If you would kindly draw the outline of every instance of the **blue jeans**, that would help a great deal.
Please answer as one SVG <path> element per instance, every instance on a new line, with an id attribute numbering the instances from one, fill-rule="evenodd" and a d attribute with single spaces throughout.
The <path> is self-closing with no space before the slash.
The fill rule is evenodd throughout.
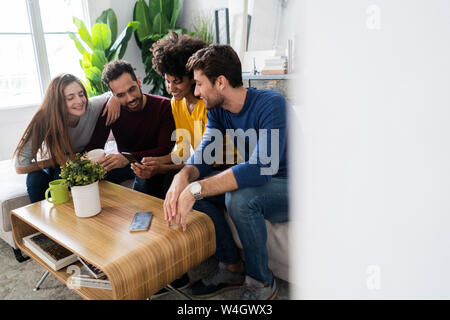
<path id="1" fill-rule="evenodd" d="M 225 194 L 215 196 L 202 199 L 195 202 L 193 209 L 200 211 L 208 215 L 212 219 L 215 228 L 216 248 L 215 257 L 220 261 L 226 264 L 234 264 L 240 261 L 239 251 L 235 243 L 229 226 L 225 219 L 224 213 L 225 205 Z"/>
<path id="2" fill-rule="evenodd" d="M 164 199 L 167 191 L 170 186 L 173 176 L 172 172 L 165 174 L 160 174 L 153 176 L 149 179 L 142 179 L 136 176 L 129 165 L 125 166 L 127 167 L 114 169 L 108 172 L 106 176 L 106 180 L 114 183 L 119 184 L 125 181 L 130 179 L 134 179 L 133 189 L 161 199 Z"/>
<path id="3" fill-rule="evenodd" d="M 45 199 L 45 192 L 49 186 L 49 182 L 50 182 L 56 179 L 60 179 L 60 168 L 59 167 L 55 168 L 48 168 L 41 170 L 32 172 L 27 174 L 26 182 L 27 190 L 31 204 Z"/>
<path id="4" fill-rule="evenodd" d="M 113 183 L 119 184 L 127 180 L 136 178 L 134 173 L 131 169 L 130 165 L 127 165 L 127 166 L 123 168 L 119 168 L 108 171 L 104 179 Z"/>
<path id="5" fill-rule="evenodd" d="M 286 178 L 272 178 L 270 182 L 260 186 L 241 189 L 232 192 L 226 193 L 225 199 L 227 210 L 231 217 L 237 229 L 244 251 L 246 270 L 246 274 L 259 281 L 271 284 L 274 276 L 268 266 L 268 256 L 266 244 L 267 240 L 267 231 L 265 223 L 265 219 L 275 223 L 280 222 L 284 222 L 288 220 L 288 187 Z"/>

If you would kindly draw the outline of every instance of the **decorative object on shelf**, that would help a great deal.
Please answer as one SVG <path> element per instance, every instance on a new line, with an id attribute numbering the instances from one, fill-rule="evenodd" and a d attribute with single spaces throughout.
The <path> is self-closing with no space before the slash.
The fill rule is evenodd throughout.
<path id="1" fill-rule="evenodd" d="M 73 21 L 78 29 L 78 36 L 74 33 L 69 33 L 70 38 L 74 41 L 76 47 L 82 55 L 82 59 L 80 60 L 80 64 L 85 74 L 87 81 L 84 85 L 90 97 L 101 94 L 109 90 L 107 86 L 101 81 L 101 76 L 104 65 L 113 60 L 121 59 L 124 55 L 129 41 L 133 33 L 139 27 L 139 22 L 135 21 L 129 22 L 124 30 L 117 37 L 117 19 L 113 9 L 107 9 L 98 17 L 92 29 L 90 34 L 83 21 L 73 16 Z M 84 41 L 84 45 L 80 40 Z"/>
<path id="2" fill-rule="evenodd" d="M 261 73 L 263 75 L 274 75 L 285 74 L 287 73 L 288 63 L 288 58 L 285 56 L 273 56 L 266 58 L 264 61 L 264 65 L 263 69 Z"/>
<path id="3" fill-rule="evenodd" d="M 59 270 L 77 261 L 77 256 L 54 241 L 50 238 L 40 232 L 38 232 L 23 238 L 24 245 L 40 258 L 44 262 L 55 271 Z"/>
<path id="4" fill-rule="evenodd" d="M 227 8 L 220 8 L 222 9 L 217 9 L 216 8 L 214 17 L 215 27 L 215 43 L 222 44 L 230 44 L 230 32 L 229 13 L 229 9 Z"/>
<path id="5" fill-rule="evenodd" d="M 173 30 L 178 33 L 183 33 L 184 29 L 175 29 L 176 22 L 178 18 L 180 10 L 180 0 L 149 0 L 148 3 L 144 0 L 138 0 L 134 5 L 133 19 L 141 23 L 135 32 L 135 36 L 137 44 L 141 51 L 142 60 L 145 67 L 145 76 L 143 80 L 144 84 L 148 84 L 152 86 L 150 93 L 169 97 L 169 95 L 166 90 L 164 80 L 152 67 L 153 54 L 151 50 L 153 43 L 164 37 L 168 36 L 169 30 Z"/>
<path id="6" fill-rule="evenodd" d="M 83 156 L 77 153 L 74 161 L 68 160 L 65 165 L 61 166 L 61 177 L 66 180 L 71 189 L 75 212 L 78 217 L 91 217 L 97 215 L 101 210 L 100 196 L 99 194 L 98 181 L 104 178 L 106 174 L 106 171 L 101 164 L 94 163 L 87 157 L 87 153 Z"/>
<path id="7" fill-rule="evenodd" d="M 256 59 L 257 58 L 253 57 L 253 66 L 252 75 L 258 75 L 260 72 L 257 70 L 256 65 Z"/>
<path id="8" fill-rule="evenodd" d="M 192 36 L 196 38 L 200 39 L 204 41 L 209 45 L 214 42 L 214 33 L 213 20 L 209 12 L 202 11 L 196 15 L 193 19 L 192 30 L 193 28 Z"/>

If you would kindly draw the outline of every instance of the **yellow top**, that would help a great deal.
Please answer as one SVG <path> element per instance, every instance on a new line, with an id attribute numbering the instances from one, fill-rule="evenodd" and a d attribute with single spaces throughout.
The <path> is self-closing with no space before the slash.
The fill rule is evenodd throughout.
<path id="1" fill-rule="evenodd" d="M 189 111 L 185 97 L 181 100 L 176 100 L 172 98 L 171 102 L 173 118 L 174 118 L 176 130 L 176 149 L 171 153 L 182 161 L 186 162 L 190 155 L 190 147 L 191 145 L 194 151 L 199 145 L 202 139 L 202 137 L 206 129 L 207 119 L 207 110 L 202 99 L 199 98 L 191 114 Z M 224 138 L 224 144 L 223 153 L 225 162 L 227 150 L 226 145 L 230 143 L 233 143 L 227 134 Z M 233 165 L 237 163 L 237 149 L 233 145 L 234 153 L 234 160 L 233 164 L 228 164 L 228 166 Z M 215 164 L 215 168 L 220 165 Z"/>
<path id="2" fill-rule="evenodd" d="M 190 145 L 195 150 L 200 143 L 206 128 L 207 118 L 207 110 L 202 99 L 199 98 L 191 114 L 189 111 L 185 97 L 181 100 L 176 100 L 172 98 L 171 102 L 173 118 L 174 118 L 176 130 L 176 150 L 174 151 L 175 155 L 179 156 L 183 161 L 187 160 L 190 154 Z"/>

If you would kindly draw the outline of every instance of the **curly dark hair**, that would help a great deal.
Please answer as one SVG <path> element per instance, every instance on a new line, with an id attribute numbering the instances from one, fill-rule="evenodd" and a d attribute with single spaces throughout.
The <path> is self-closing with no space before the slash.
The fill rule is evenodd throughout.
<path id="1" fill-rule="evenodd" d="M 134 81 L 138 80 L 137 79 L 136 75 L 132 66 L 130 63 L 124 60 L 115 60 L 110 62 L 105 65 L 102 74 L 102 81 L 109 86 L 109 83 L 114 80 L 115 80 L 120 77 L 123 73 L 129 73 Z"/>
<path id="2" fill-rule="evenodd" d="M 180 78 L 187 76 L 191 79 L 193 79 L 193 72 L 186 71 L 186 64 L 189 58 L 196 52 L 201 49 L 206 47 L 208 45 L 202 40 L 198 39 L 182 34 L 178 34 L 172 31 L 167 38 L 161 39 L 152 45 L 152 51 L 154 56 L 152 60 L 152 66 L 155 71 L 163 77 L 166 74 Z"/>

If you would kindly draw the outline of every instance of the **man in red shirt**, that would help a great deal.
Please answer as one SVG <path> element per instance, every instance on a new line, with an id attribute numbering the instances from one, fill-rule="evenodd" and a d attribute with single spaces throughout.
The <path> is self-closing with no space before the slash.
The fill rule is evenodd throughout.
<path id="1" fill-rule="evenodd" d="M 121 104 L 121 114 L 119 120 L 110 126 L 106 126 L 105 119 L 100 116 L 90 142 L 85 150 L 91 150 L 97 148 L 103 148 L 111 130 L 116 140 L 119 153 L 107 155 L 99 161 L 108 172 L 106 179 L 115 183 L 119 183 L 129 179 L 135 178 L 133 189 L 164 199 L 167 190 L 171 181 L 170 177 L 162 174 L 157 174 L 147 179 L 137 178 L 129 166 L 134 161 L 140 162 L 143 157 L 153 157 L 166 155 L 172 151 L 175 142 L 170 139 L 175 127 L 174 120 L 172 115 L 170 102 L 168 98 L 142 93 L 140 79 L 136 77 L 132 65 L 120 59 L 107 64 L 103 70 L 102 79 L 109 87 Z"/>

